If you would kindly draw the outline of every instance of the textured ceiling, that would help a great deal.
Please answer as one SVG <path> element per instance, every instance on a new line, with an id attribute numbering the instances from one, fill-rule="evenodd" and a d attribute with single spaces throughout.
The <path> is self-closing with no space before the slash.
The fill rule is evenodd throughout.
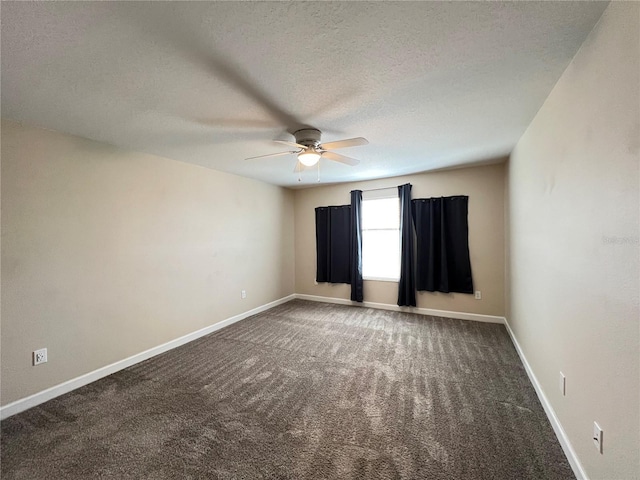
<path id="1" fill-rule="evenodd" d="M 294 172 L 295 156 L 245 161 L 247 157 L 286 150 L 271 140 L 292 138 L 290 133 L 305 124 L 323 130 L 323 142 L 364 135 L 371 144 L 339 151 L 362 160 L 356 168 L 322 160 L 320 175 L 323 183 L 377 178 L 494 160 L 509 153 L 606 7 L 603 2 L 374 2 L 170 2 L 2 2 L 2 117 L 285 186 L 315 185 L 317 171 L 302 171 L 302 183 Z"/>

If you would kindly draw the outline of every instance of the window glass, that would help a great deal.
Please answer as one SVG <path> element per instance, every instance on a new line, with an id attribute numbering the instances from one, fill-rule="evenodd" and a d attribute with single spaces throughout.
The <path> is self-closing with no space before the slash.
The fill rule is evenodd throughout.
<path id="1" fill-rule="evenodd" d="M 363 267 L 363 278 L 368 279 L 399 280 L 400 270 L 399 200 L 396 196 L 392 198 L 381 198 L 362 201 L 363 251 L 362 255 Z"/>

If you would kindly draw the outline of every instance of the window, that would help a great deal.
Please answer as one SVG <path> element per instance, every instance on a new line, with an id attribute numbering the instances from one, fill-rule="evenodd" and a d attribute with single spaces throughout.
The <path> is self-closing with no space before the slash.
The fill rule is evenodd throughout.
<path id="1" fill-rule="evenodd" d="M 400 237 L 399 226 L 400 220 L 399 199 L 397 196 L 389 198 L 364 199 L 362 203 L 362 221 L 363 249 L 362 253 L 363 271 L 363 278 L 369 280 L 375 280 L 398 281 L 400 276 Z"/>

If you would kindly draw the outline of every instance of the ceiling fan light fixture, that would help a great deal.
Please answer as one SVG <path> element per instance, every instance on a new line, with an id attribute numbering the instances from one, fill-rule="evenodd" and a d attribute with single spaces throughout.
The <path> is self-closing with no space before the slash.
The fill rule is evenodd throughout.
<path id="1" fill-rule="evenodd" d="M 298 160 L 304 165 L 309 167 L 315 165 L 319 160 L 321 155 L 314 150 L 309 149 L 305 151 L 298 154 Z"/>

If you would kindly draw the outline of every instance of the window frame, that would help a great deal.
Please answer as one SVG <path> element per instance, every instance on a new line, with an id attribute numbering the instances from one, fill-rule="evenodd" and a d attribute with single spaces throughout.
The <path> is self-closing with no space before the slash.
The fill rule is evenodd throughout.
<path id="1" fill-rule="evenodd" d="M 368 229 L 362 228 L 363 236 L 363 280 L 368 281 L 374 281 L 395 283 L 399 283 L 400 279 L 401 241 L 400 243 L 400 212 L 398 212 L 398 228 L 384 228 Z M 390 230 L 397 231 L 398 237 L 398 250 L 397 254 L 399 267 L 397 273 L 397 277 L 389 277 L 365 276 L 364 271 L 365 254 L 364 249 L 364 231 L 382 231 L 384 230 Z M 391 199 L 396 199 L 398 202 L 398 210 L 400 206 L 396 187 L 392 187 L 388 189 L 383 189 L 376 191 L 363 192 L 363 197 L 362 204 L 364 209 L 365 202 L 376 200 Z"/>

